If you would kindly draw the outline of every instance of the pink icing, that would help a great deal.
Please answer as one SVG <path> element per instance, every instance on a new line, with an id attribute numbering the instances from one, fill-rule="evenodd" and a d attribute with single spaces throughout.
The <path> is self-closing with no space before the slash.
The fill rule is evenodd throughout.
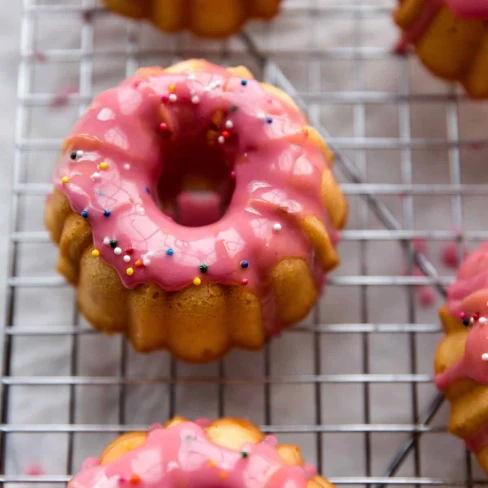
<path id="1" fill-rule="evenodd" d="M 425 6 L 421 16 L 417 20 L 410 28 L 404 31 L 401 39 L 395 48 L 396 52 L 404 52 L 408 47 L 419 39 L 428 28 L 441 7 L 447 5 L 454 13 L 458 17 L 464 19 L 488 19 L 488 0 L 429 0 Z"/>
<path id="2" fill-rule="evenodd" d="M 488 0 L 446 0 L 446 2 L 453 12 L 457 15 L 462 18 L 473 19 L 488 19 Z"/>
<path id="3" fill-rule="evenodd" d="M 488 241 L 470 255 L 463 263 L 458 272 L 456 282 L 449 286 L 447 306 L 451 314 L 455 317 L 463 316 L 468 320 L 475 314 L 475 320 L 470 323 L 466 340 L 464 354 L 459 361 L 435 377 L 435 384 L 441 390 L 445 390 L 454 383 L 463 379 L 471 379 L 483 385 L 488 385 L 488 355 L 484 356 L 488 351 Z M 476 452 L 482 447 L 488 444 L 488 428 L 480 430 L 473 438 L 466 441 L 468 448 Z"/>
<path id="4" fill-rule="evenodd" d="M 100 257 L 117 270 L 124 285 L 128 288 L 152 281 L 168 292 L 192 286 L 194 279 L 228 285 L 248 284 L 260 297 L 269 333 L 279 329 L 268 275 L 273 266 L 283 258 L 298 257 L 307 261 L 319 287 L 324 275 L 312 244 L 304 233 L 301 223 L 307 216 L 314 215 L 324 223 L 333 242 L 337 243 L 337 235 L 323 206 L 320 187 L 325 158 L 303 129 L 307 122 L 297 109 L 265 91 L 257 81 L 232 76 L 223 68 L 206 62 L 193 72 L 174 74 L 144 70 L 98 96 L 70 133 L 66 150 L 56 167 L 54 178 L 56 188 L 67 196 L 73 210 L 87 217 L 92 229 L 94 247 L 100 251 Z M 157 202 L 161 188 L 179 202 L 177 211 L 189 224 L 200 223 L 203 214 L 215 213 L 217 205 L 211 198 L 202 203 L 200 216 L 190 216 L 199 206 L 196 201 L 177 194 L 175 188 L 185 176 L 179 168 L 180 159 L 188 162 L 190 170 L 207 171 L 214 180 L 221 179 L 220 193 L 231 196 L 227 211 L 218 221 L 201 227 L 186 227 L 175 222 L 171 210 L 163 213 Z M 222 142 L 215 143 L 207 154 L 202 142 L 213 116 L 223 110 Z M 122 253 L 118 254 L 103 241 L 115 240 Z M 70 155 L 78 149 L 84 152 L 73 161 Z M 201 264 L 208 267 L 206 274 L 200 271 Z M 130 263 L 123 260 L 130 251 Z M 248 268 L 240 266 L 243 261 L 248 261 Z M 109 164 L 105 170 L 99 164 L 103 162 Z M 68 177 L 69 181 L 62 184 L 62 177 Z M 212 162 L 220 159 L 219 167 Z"/>
<path id="5" fill-rule="evenodd" d="M 182 486 L 195 487 L 276 488 L 282 487 L 293 488 L 305 488 L 307 482 L 316 475 L 316 470 L 312 465 L 298 466 L 288 465 L 279 455 L 275 447 L 266 441 L 256 444 L 247 444 L 242 447 L 242 452 L 232 450 L 219 446 L 211 441 L 202 427 L 194 423 L 185 422 L 168 428 L 154 430 L 149 433 L 145 444 L 123 455 L 118 459 L 106 465 L 92 465 L 86 467 L 70 481 L 69 488 L 117 488 L 124 485 L 142 488 L 174 488 Z M 136 483 L 130 481 L 137 477 Z"/>

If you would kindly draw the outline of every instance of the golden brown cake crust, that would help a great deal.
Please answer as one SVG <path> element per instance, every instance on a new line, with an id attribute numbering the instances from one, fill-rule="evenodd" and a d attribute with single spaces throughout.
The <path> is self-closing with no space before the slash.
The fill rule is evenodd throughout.
<path id="1" fill-rule="evenodd" d="M 488 387 L 468 378 L 463 378 L 454 382 L 443 392 L 451 404 L 451 412 L 448 428 L 451 433 L 463 439 L 468 443 L 481 431 L 488 425 Z M 436 352 L 435 361 L 435 373 L 440 374 L 459 362 L 464 355 L 466 342 L 468 335 L 468 330 L 461 320 L 452 316 L 447 307 L 443 305 L 438 312 L 446 335 L 440 342 Z M 488 474 L 488 448 L 484 447 L 479 451 L 474 450 L 480 465 Z"/>
<path id="2" fill-rule="evenodd" d="M 464 19 L 457 17 L 451 9 L 446 5 L 438 7 L 438 3 L 425 0 L 403 0 L 394 14 L 395 21 L 403 31 L 404 38 L 399 45 L 399 50 L 403 50 L 410 44 L 414 45 L 418 56 L 426 67 L 436 75 L 449 81 L 458 81 L 462 83 L 467 93 L 474 98 L 484 99 L 488 97 L 488 31 L 485 19 L 479 18 Z"/>
<path id="3" fill-rule="evenodd" d="M 279 11 L 281 0 L 104 0 L 105 5 L 116 13 L 133 18 L 150 20 L 156 27 L 165 32 L 173 32 L 185 29 L 191 30 L 195 34 L 202 37 L 215 38 L 222 38 L 227 37 L 237 32 L 248 19 L 270 19 L 277 15 Z"/>

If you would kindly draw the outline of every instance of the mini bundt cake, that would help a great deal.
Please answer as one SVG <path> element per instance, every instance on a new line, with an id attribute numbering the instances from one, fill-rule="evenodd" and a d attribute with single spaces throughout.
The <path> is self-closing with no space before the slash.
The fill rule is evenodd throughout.
<path id="1" fill-rule="evenodd" d="M 315 302 L 324 281 L 324 274 L 339 264 L 335 245 L 347 214 L 347 203 L 331 171 L 332 155 L 318 133 L 307 122 L 292 100 L 277 88 L 255 81 L 246 68 L 224 68 L 194 59 L 168 68 L 144 68 L 115 88 L 98 95 L 67 138 L 54 174 L 55 191 L 47 202 L 46 223 L 54 241 L 60 245 L 58 269 L 77 289 L 79 309 L 95 327 L 107 333 L 126 332 L 139 352 L 167 348 L 180 359 L 197 362 L 217 359 L 233 346 L 259 350 L 267 339 L 306 316 Z"/>
<path id="2" fill-rule="evenodd" d="M 451 404 L 451 413 L 449 425 L 449 431 L 464 440 L 467 446 L 476 456 L 481 467 L 488 473 L 488 303 L 488 243 L 486 243 L 467 258 L 458 271 L 456 282 L 449 287 L 447 303 L 440 309 L 440 316 L 446 335 L 439 345 L 435 358 L 436 385 L 445 395 Z"/>
<path id="3" fill-rule="evenodd" d="M 281 0 L 103 0 L 106 6 L 119 14 L 138 19 L 148 19 L 161 30 L 167 32 L 173 32 L 188 29 L 200 37 L 219 38 L 227 37 L 240 30 L 241 26 L 249 19 L 270 19 L 278 14 Z"/>
<path id="4" fill-rule="evenodd" d="M 265 435 L 255 426 L 246 420 L 225 418 L 212 422 L 202 419 L 192 423 L 178 416 L 163 427 L 159 425 L 152 426 L 148 432 L 138 432 L 122 435 L 108 446 L 99 458 L 90 458 L 85 461 L 81 472 L 69 482 L 68 488 L 111 488 L 127 485 L 141 488 L 160 487 L 200 487 L 279 488 L 283 487 L 306 488 L 334 488 L 334 486 L 317 473 L 312 465 L 305 464 L 299 448 L 293 445 L 279 445 L 275 437 Z"/>
<path id="5" fill-rule="evenodd" d="M 449 81 L 458 81 L 463 84 L 468 94 L 474 98 L 488 98 L 488 2 L 484 0 L 400 0 L 400 5 L 395 14 L 395 20 L 404 33 L 397 49 L 400 52 L 405 50 L 411 45 L 415 46 L 416 53 L 425 66 L 436 75 Z"/>

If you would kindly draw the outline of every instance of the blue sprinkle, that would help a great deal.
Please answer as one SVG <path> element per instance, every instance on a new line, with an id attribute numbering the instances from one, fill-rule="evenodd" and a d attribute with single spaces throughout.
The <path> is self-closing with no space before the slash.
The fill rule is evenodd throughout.
<path id="1" fill-rule="evenodd" d="M 172 248 L 168 248 L 170 249 L 167 249 L 166 253 L 168 256 L 172 256 L 174 253 L 173 249 Z"/>
<path id="2" fill-rule="evenodd" d="M 83 210 L 81 213 L 81 216 L 86 219 L 87 217 L 88 219 L 88 212 L 87 210 Z"/>
<path id="3" fill-rule="evenodd" d="M 109 217 L 111 214 L 112 213 L 108 210 L 104 210 L 104 215 L 105 217 Z"/>
<path id="4" fill-rule="evenodd" d="M 241 81 L 241 85 L 244 86 L 248 85 L 247 84 L 247 80 L 246 79 L 242 79 Z"/>
<path id="5" fill-rule="evenodd" d="M 145 189 L 146 193 L 150 195 L 151 193 L 150 189 L 148 188 L 150 187 L 145 187 Z"/>
<path id="6" fill-rule="evenodd" d="M 243 260 L 240 264 L 243 269 L 244 269 L 248 268 L 249 264 L 247 261 Z"/>
<path id="7" fill-rule="evenodd" d="M 271 118 L 267 118 L 266 121 L 269 125 L 270 124 L 273 122 L 273 119 Z"/>

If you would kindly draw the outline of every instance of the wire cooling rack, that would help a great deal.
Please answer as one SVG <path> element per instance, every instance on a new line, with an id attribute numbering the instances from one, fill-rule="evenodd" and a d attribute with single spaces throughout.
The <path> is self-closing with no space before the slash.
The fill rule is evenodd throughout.
<path id="1" fill-rule="evenodd" d="M 446 242 L 455 242 L 459 256 L 470 246 L 487 238 L 483 208 L 488 190 L 483 161 L 488 156 L 486 132 L 487 105 L 468 101 L 461 93 L 427 75 L 412 55 L 402 58 L 393 56 L 390 49 L 396 34 L 390 18 L 394 0 L 286 0 L 282 16 L 270 25 L 252 25 L 241 34 L 225 42 L 196 41 L 186 34 L 169 36 L 105 12 L 94 0 L 24 1 L 21 29 L 21 60 L 18 89 L 8 288 L 1 383 L 0 478 L 2 485 L 36 484 L 48 486 L 66 482 L 85 457 L 96 454 L 119 432 L 140 429 L 178 413 L 189 417 L 246 416 L 283 440 L 300 444 L 308 461 L 340 486 L 488 486 L 488 481 L 459 441 L 446 432 L 448 409 L 432 386 L 432 363 L 435 346 L 441 336 L 435 311 L 454 272 L 443 265 L 438 253 Z M 43 200 L 50 189 L 50 175 L 64 135 L 94 96 L 144 65 L 166 65 L 189 56 L 202 56 L 224 64 L 246 64 L 260 77 L 283 88 L 295 98 L 336 151 L 338 175 L 349 198 L 352 213 L 340 247 L 342 266 L 331 275 L 327 292 L 309 318 L 259 353 L 234 351 L 218 364 L 194 366 L 175 362 L 165 353 L 137 356 L 123 338 L 102 336 L 90 328 L 77 313 L 73 290 L 54 274 L 56 251 L 42 227 Z M 421 306 L 420 295 L 435 289 L 437 301 L 432 307 Z M 35 475 L 32 463 L 41 464 Z M 429 248 L 418 245 L 423 238 Z"/>

